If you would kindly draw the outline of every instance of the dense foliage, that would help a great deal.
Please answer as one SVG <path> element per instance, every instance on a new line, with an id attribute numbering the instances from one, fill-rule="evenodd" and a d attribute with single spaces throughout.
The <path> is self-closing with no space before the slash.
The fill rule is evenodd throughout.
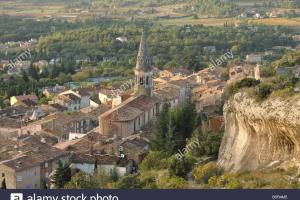
<path id="1" fill-rule="evenodd" d="M 71 179 L 71 171 L 70 164 L 66 163 L 63 163 L 60 159 L 57 163 L 57 167 L 54 174 L 52 175 L 50 179 L 51 185 L 55 188 L 63 188 Z"/>
<path id="2" fill-rule="evenodd" d="M 184 148 L 186 144 L 186 139 L 190 138 L 193 132 L 198 125 L 200 121 L 198 115 L 195 110 L 194 105 L 190 104 L 191 103 L 187 103 L 182 107 L 177 107 L 170 110 L 167 104 L 165 104 L 162 111 L 157 120 L 155 128 L 155 135 L 154 139 L 152 143 L 152 148 L 156 150 L 163 151 L 168 152 L 166 153 L 172 154 L 177 153 L 179 150 Z"/>

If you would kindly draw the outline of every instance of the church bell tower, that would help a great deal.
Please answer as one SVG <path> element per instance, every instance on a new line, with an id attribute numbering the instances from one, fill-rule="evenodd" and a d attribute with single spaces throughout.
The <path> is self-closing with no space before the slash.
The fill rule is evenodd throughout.
<path id="1" fill-rule="evenodd" d="M 152 78 L 153 74 L 151 64 L 151 58 L 149 55 L 147 41 L 146 34 L 144 30 L 143 31 L 138 52 L 136 66 L 134 72 L 135 70 L 135 85 L 134 89 L 135 95 L 145 95 L 152 96 L 153 91 L 153 82 Z"/>

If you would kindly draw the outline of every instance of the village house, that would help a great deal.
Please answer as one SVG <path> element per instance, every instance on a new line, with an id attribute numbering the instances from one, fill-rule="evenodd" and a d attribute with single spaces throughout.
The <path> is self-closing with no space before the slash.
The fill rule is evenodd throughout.
<path id="1" fill-rule="evenodd" d="M 3 71 L 6 69 L 7 69 L 7 68 L 9 65 L 9 60 L 1 60 L 0 63 L 0 70 Z"/>
<path id="2" fill-rule="evenodd" d="M 149 151 L 150 150 L 149 141 L 147 141 L 141 137 L 140 136 L 136 136 L 134 137 L 130 137 L 124 140 L 119 144 L 118 143 L 119 148 L 117 149 L 121 156 L 122 157 L 132 160 L 136 163 L 138 164 L 141 163 L 144 158 L 145 158 Z"/>
<path id="3" fill-rule="evenodd" d="M 93 115 L 86 114 L 81 112 L 75 112 L 71 114 L 63 113 L 56 113 L 45 117 L 38 121 L 27 124 L 23 124 L 20 129 L 19 127 L 18 134 L 21 135 L 33 135 L 39 133 L 37 132 L 42 132 L 50 136 L 55 137 L 58 142 L 64 141 L 69 139 L 70 137 L 73 138 L 73 135 L 80 137 L 79 135 L 83 136 L 91 130 L 96 127 L 97 124 L 93 122 Z"/>
<path id="4" fill-rule="evenodd" d="M 168 85 L 165 85 L 165 87 L 158 88 L 154 90 L 154 95 L 162 102 L 168 103 L 170 106 L 170 108 L 174 108 L 175 107 L 179 104 L 180 92 L 176 87 Z"/>
<path id="5" fill-rule="evenodd" d="M 245 62 L 248 63 L 253 63 L 251 64 L 256 63 L 261 63 L 262 61 L 262 55 L 258 54 L 250 54 L 246 55 L 246 57 Z"/>
<path id="6" fill-rule="evenodd" d="M 16 119 L 8 118 L 1 118 L 0 121 L 0 137 L 3 138 L 11 138 L 18 135 L 18 130 L 22 125 L 22 121 Z"/>
<path id="7" fill-rule="evenodd" d="M 195 105 L 197 112 L 205 112 L 212 113 L 218 110 L 220 110 L 219 109 L 223 102 L 224 86 L 220 85 L 210 87 L 206 86 L 201 86 L 197 87 L 192 90 L 191 100 Z"/>
<path id="8" fill-rule="evenodd" d="M 47 67 L 48 69 L 49 64 L 48 61 L 44 60 L 40 60 L 38 61 L 33 63 L 33 66 L 37 67 L 40 74 L 42 74 Z"/>
<path id="9" fill-rule="evenodd" d="M 123 177 L 126 173 L 130 173 L 136 169 L 134 166 L 142 161 L 142 160 L 149 151 L 149 141 L 145 139 L 140 136 L 133 135 L 129 137 L 121 139 L 117 138 L 110 138 L 102 135 L 98 132 L 91 131 L 87 134 L 84 137 L 56 144 L 55 147 L 68 152 L 72 154 L 71 162 L 73 170 L 79 170 L 85 172 L 89 174 L 93 174 L 100 168 L 104 170 L 109 173 L 113 170 L 116 170 L 119 175 Z"/>
<path id="10" fill-rule="evenodd" d="M 19 60 L 17 61 L 13 62 L 15 63 L 10 62 L 10 64 L 8 66 L 7 74 L 11 76 L 12 75 L 16 74 L 20 74 L 22 70 L 23 72 L 24 70 L 27 74 L 28 73 L 31 62 L 32 61 L 26 60 Z"/>
<path id="11" fill-rule="evenodd" d="M 58 104 L 64 107 L 66 107 L 68 112 L 75 112 L 80 110 L 81 102 L 81 98 L 79 96 L 72 93 L 68 93 L 66 94 L 61 94 L 56 97 L 53 101 L 53 102 Z"/>
<path id="12" fill-rule="evenodd" d="M 91 60 L 89 56 L 75 56 L 75 63 L 78 64 L 89 63 Z"/>
<path id="13" fill-rule="evenodd" d="M 62 106 L 67 107 L 68 111 L 70 112 L 74 112 L 78 111 L 83 108 L 89 107 L 90 105 L 90 99 L 94 93 L 84 88 L 79 88 L 81 89 L 74 90 L 70 90 L 64 91 L 58 94 L 58 96 L 54 98 L 53 102 L 56 103 L 60 104 Z"/>
<path id="14" fill-rule="evenodd" d="M 5 178 L 5 182 L 8 189 L 39 189 L 44 181 L 48 187 L 49 183 L 49 176 L 57 167 L 57 163 L 59 159 L 65 162 L 69 159 L 69 154 L 66 152 L 56 148 L 48 145 L 43 141 L 37 140 L 31 136 L 28 136 L 23 139 L 19 139 L 18 144 L 13 150 L 9 149 L 10 156 L 3 160 L 2 158 L 0 161 L 0 173 L 3 175 L 0 177 L 1 181 Z M 4 153 L 8 154 L 8 152 L 1 152 Z"/>
<path id="15" fill-rule="evenodd" d="M 38 104 L 38 98 L 35 94 L 31 94 L 29 95 L 13 96 L 10 98 L 10 102 L 11 106 L 18 105 L 22 104 L 23 105 L 30 107 L 30 106 L 34 106 Z"/>
<path id="16" fill-rule="evenodd" d="M 209 54 L 216 53 L 216 47 L 214 46 L 205 46 L 207 47 L 203 47 L 203 51 L 205 54 Z"/>
<path id="17" fill-rule="evenodd" d="M 243 80 L 241 79 L 250 78 L 254 78 L 257 80 L 261 79 L 260 78 L 260 70 L 261 66 L 260 65 L 256 65 L 255 67 L 251 65 L 245 65 L 243 66 L 236 66 L 230 67 L 229 72 L 229 81 L 228 79 L 227 83 L 230 84 Z"/>
<path id="18" fill-rule="evenodd" d="M 86 173 L 92 175 L 96 173 L 100 170 L 103 170 L 108 174 L 112 173 L 114 169 L 120 177 L 132 172 L 132 168 L 134 167 L 133 163 L 129 160 L 125 159 L 112 155 L 94 155 L 78 154 L 79 153 L 73 155 L 71 159 L 71 168 L 74 170 L 78 170 Z"/>
<path id="19" fill-rule="evenodd" d="M 61 58 L 53 58 L 49 61 L 49 65 L 53 65 L 52 66 L 56 65 L 60 65 L 61 61 Z"/>
<path id="20" fill-rule="evenodd" d="M 209 81 L 216 80 L 220 80 L 220 77 L 216 70 L 217 69 L 213 69 L 208 67 L 209 68 L 206 68 L 198 72 L 197 72 L 196 76 L 196 80 L 198 84 L 202 84 L 204 85 Z"/>
<path id="21" fill-rule="evenodd" d="M 16 106 L 9 107 L 3 108 L 5 109 L 0 109 L 0 118 L 9 118 L 18 119 L 23 118 L 23 115 L 24 117 L 29 108 L 25 106 L 21 105 L 14 105 Z"/>
<path id="22" fill-rule="evenodd" d="M 122 37 L 118 37 L 115 39 L 123 43 L 127 43 L 128 41 L 127 37 L 121 36 Z"/>
<path id="23" fill-rule="evenodd" d="M 46 105 L 41 105 L 40 108 L 46 115 L 54 114 L 55 113 L 67 111 L 67 108 L 63 106 L 62 106 L 59 104 L 48 104 Z"/>
<path id="24" fill-rule="evenodd" d="M 58 85 L 56 85 L 52 87 L 47 87 L 43 88 L 43 95 L 44 95 L 48 98 L 56 97 L 59 94 L 67 90 L 66 87 Z"/>
<path id="25" fill-rule="evenodd" d="M 100 90 L 99 95 L 99 99 L 101 103 L 105 104 L 112 105 L 112 103 L 113 99 L 117 97 L 118 94 L 116 90 L 110 89 L 106 89 L 104 88 Z"/>
<path id="26" fill-rule="evenodd" d="M 177 67 L 179 68 L 171 68 L 160 71 L 159 76 L 162 77 L 167 77 L 182 76 L 190 75 L 191 73 L 190 71 L 182 67 Z"/>
<path id="27" fill-rule="evenodd" d="M 179 105 L 183 105 L 186 101 L 190 99 L 190 97 L 191 89 L 197 85 L 196 81 L 192 80 L 187 78 L 188 79 L 182 79 L 169 81 L 168 84 L 177 88 L 179 92 L 179 96 L 178 103 Z"/>
<path id="28" fill-rule="evenodd" d="M 286 76 L 290 75 L 295 77 L 298 78 L 300 77 L 300 66 L 294 66 L 292 67 L 280 67 L 276 68 L 276 74 L 280 76 Z"/>
<path id="29" fill-rule="evenodd" d="M 299 41 L 300 43 L 300 35 L 293 35 L 292 38 L 294 41 Z"/>

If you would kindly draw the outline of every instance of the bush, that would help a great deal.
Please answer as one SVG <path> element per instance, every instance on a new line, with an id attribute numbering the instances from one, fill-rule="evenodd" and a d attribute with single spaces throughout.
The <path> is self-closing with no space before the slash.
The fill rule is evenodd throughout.
<path id="1" fill-rule="evenodd" d="M 118 180 L 116 184 L 116 188 L 121 189 L 135 189 L 142 188 L 142 185 L 138 177 L 138 174 L 130 174 L 132 175 L 128 175 L 123 177 Z"/>
<path id="2" fill-rule="evenodd" d="M 164 177 L 158 180 L 158 188 L 163 189 L 183 189 L 187 188 L 187 181 L 184 179 L 180 177 L 176 177 L 166 178 Z"/>
<path id="3" fill-rule="evenodd" d="M 260 76 L 264 78 L 271 77 L 275 76 L 276 74 L 276 70 L 275 72 L 274 68 L 268 67 L 265 67 L 261 68 L 260 72 Z"/>
<path id="4" fill-rule="evenodd" d="M 67 189 L 93 189 L 98 187 L 97 183 L 92 176 L 89 175 L 82 172 L 79 172 L 71 178 L 71 181 L 66 184 L 64 188 Z"/>
<path id="5" fill-rule="evenodd" d="M 169 173 L 171 177 L 177 176 L 180 177 L 185 178 L 190 170 L 192 169 L 193 161 L 184 157 L 184 158 L 180 160 L 177 158 L 176 157 L 172 157 L 170 160 L 169 167 Z"/>
<path id="6" fill-rule="evenodd" d="M 141 175 L 140 173 L 139 179 L 144 189 L 157 189 L 156 180 L 157 179 L 156 176 L 157 171 L 153 172 L 155 171 L 144 171 L 146 172 L 141 172 Z"/>
<path id="7" fill-rule="evenodd" d="M 168 158 L 168 154 L 160 151 L 151 151 L 145 158 L 142 162 L 139 167 L 141 171 L 144 171 L 156 169 L 163 169 L 168 167 L 168 163 L 167 158 Z"/>
<path id="8" fill-rule="evenodd" d="M 215 176 L 212 176 L 208 181 L 208 185 L 207 183 L 206 187 L 211 188 L 217 188 L 234 189 L 241 189 L 242 187 L 242 186 L 238 179 L 236 179 L 236 177 L 232 175 L 227 174 L 219 177 Z"/>
<path id="9" fill-rule="evenodd" d="M 238 92 L 239 90 L 239 89 L 247 87 L 249 87 L 247 88 L 257 86 L 260 82 L 261 81 L 251 78 L 246 78 L 229 87 L 229 95 L 231 96 Z"/>
<path id="10" fill-rule="evenodd" d="M 206 164 L 198 167 L 193 170 L 193 175 L 197 183 L 203 183 L 207 184 L 209 179 L 214 176 L 218 176 L 222 174 L 222 170 L 218 168 L 216 164 L 214 162 L 210 162 Z"/>
<path id="11" fill-rule="evenodd" d="M 272 92 L 273 89 L 271 85 L 264 83 L 262 84 L 260 84 L 257 89 L 257 94 L 259 98 L 260 99 L 262 100 L 267 98 Z"/>
<path id="12" fill-rule="evenodd" d="M 209 156 L 217 156 L 220 146 L 223 134 L 221 133 L 204 132 L 200 130 L 200 131 L 194 133 L 195 135 L 189 140 L 188 141 L 186 148 L 187 150 L 190 145 L 190 147 L 192 146 L 194 148 L 189 148 L 192 150 L 187 152 L 189 154 L 196 157 Z M 199 141 L 197 145 L 192 145 L 196 143 L 195 141 Z"/>

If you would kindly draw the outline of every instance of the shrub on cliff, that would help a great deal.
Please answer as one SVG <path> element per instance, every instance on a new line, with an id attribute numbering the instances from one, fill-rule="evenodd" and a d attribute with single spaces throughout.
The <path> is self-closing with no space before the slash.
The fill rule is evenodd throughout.
<path id="1" fill-rule="evenodd" d="M 193 170 L 193 176 L 196 181 L 196 182 L 201 183 L 207 184 L 209 179 L 214 176 L 220 176 L 222 174 L 222 170 L 213 162 L 210 162 L 204 165 L 199 166 Z"/>
<path id="2" fill-rule="evenodd" d="M 265 83 L 261 83 L 263 84 L 260 84 L 257 88 L 256 92 L 260 100 L 266 99 L 272 92 L 273 88 L 270 84 Z"/>
<path id="3" fill-rule="evenodd" d="M 242 185 L 238 179 L 232 175 L 228 174 L 226 174 L 218 177 L 216 176 L 211 177 L 208 181 L 208 184 L 204 187 L 211 188 L 216 188 L 233 189 L 241 189 L 242 187 Z"/>
<path id="4" fill-rule="evenodd" d="M 244 88 L 249 87 L 247 88 L 253 87 L 259 84 L 260 82 L 261 81 L 251 78 L 246 78 L 242 80 L 234 84 L 235 85 L 230 86 L 229 91 L 229 95 L 231 96 L 238 92 L 241 88 Z"/>

